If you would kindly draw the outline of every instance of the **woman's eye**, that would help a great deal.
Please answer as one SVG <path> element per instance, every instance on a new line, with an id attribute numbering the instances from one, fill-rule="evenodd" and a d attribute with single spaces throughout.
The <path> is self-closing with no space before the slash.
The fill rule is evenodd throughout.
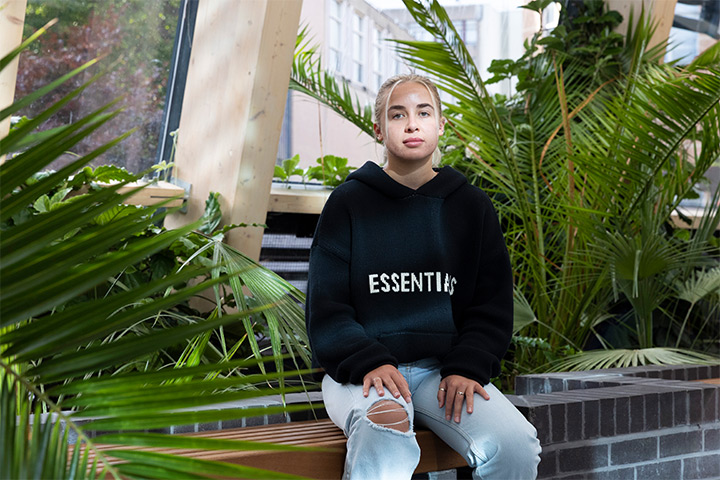
<path id="1" fill-rule="evenodd" d="M 419 116 L 424 117 L 428 117 L 430 116 L 430 112 L 425 111 L 421 111 L 419 114 Z"/>
<path id="2" fill-rule="evenodd" d="M 402 118 L 403 116 L 403 114 L 399 113 L 394 114 L 391 118 L 394 119 Z"/>

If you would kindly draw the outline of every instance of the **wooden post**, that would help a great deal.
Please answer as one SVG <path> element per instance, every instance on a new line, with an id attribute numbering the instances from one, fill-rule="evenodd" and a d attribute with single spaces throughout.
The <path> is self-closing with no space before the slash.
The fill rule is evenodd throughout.
<path id="1" fill-rule="evenodd" d="M 179 129 L 176 155 L 175 177 L 192 185 L 186 214 L 175 214 L 165 221 L 169 228 L 197 220 L 203 212 L 206 198 L 211 191 L 220 193 L 224 223 L 265 223 L 267 210 L 300 15 L 302 0 L 200 0 Z M 238 228 L 228 234 L 227 242 L 252 258 L 259 259 L 263 230 L 259 227 Z"/>
<path id="2" fill-rule="evenodd" d="M 644 6 L 646 14 L 652 16 L 654 22 L 658 22 L 657 28 L 649 43 L 647 48 L 651 48 L 659 43 L 668 39 L 671 27 L 672 27 L 677 0 L 607 0 L 607 9 L 616 10 L 624 17 L 622 23 L 617 27 L 615 31 L 624 35 L 627 31 L 629 23 L 629 17 L 631 9 L 633 13 L 633 28 L 635 27 L 642 8 Z"/>
<path id="3" fill-rule="evenodd" d="M 22 38 L 27 0 L 0 0 L 0 59 L 22 43 Z M 18 65 L 18 57 L 0 73 L 0 109 L 5 108 L 13 103 L 14 98 Z M 10 126 L 10 118 L 0 121 L 0 138 L 4 137 L 8 134 Z M 0 163 L 4 162 L 4 156 L 0 156 Z"/>

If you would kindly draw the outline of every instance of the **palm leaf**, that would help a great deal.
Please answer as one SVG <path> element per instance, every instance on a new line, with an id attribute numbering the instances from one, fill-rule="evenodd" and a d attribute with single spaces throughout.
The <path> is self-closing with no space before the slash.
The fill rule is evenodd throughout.
<path id="1" fill-rule="evenodd" d="M 347 83 L 338 81 L 333 73 L 323 70 L 320 56 L 317 52 L 317 46 L 311 45 L 311 40 L 308 36 L 307 27 L 302 27 L 297 37 L 289 88 L 307 95 L 317 100 L 328 107 L 359 128 L 363 132 L 375 138 L 373 129 L 372 110 L 370 105 L 362 105 L 356 95 L 352 94 Z"/>
<path id="2" fill-rule="evenodd" d="M 219 234 L 212 237 L 205 236 L 213 253 L 211 268 L 213 279 L 225 275 L 236 305 L 243 311 L 253 311 L 253 307 L 265 305 L 274 305 L 273 309 L 261 309 L 256 316 L 246 315 L 242 319 L 251 348 L 256 359 L 262 359 L 262 353 L 254 333 L 253 324 L 259 317 L 268 328 L 271 348 L 275 352 L 287 352 L 297 368 L 310 365 L 309 342 L 305 328 L 303 307 L 306 298 L 302 292 L 270 270 L 261 266 L 238 250 L 222 242 L 223 235 Z M 216 311 L 222 312 L 222 301 L 219 289 L 216 288 Z M 281 357 L 275 357 L 275 367 L 278 372 L 283 372 L 285 368 Z M 261 362 L 260 367 L 264 372 L 264 366 Z"/>
<path id="3" fill-rule="evenodd" d="M 636 350 L 619 349 L 586 351 L 569 357 L 552 365 L 550 370 L 557 371 L 570 371 L 612 368 L 622 368 L 645 365 L 690 365 L 695 364 L 714 365 L 718 362 L 716 357 L 689 350 L 670 348 L 660 348 L 656 347 Z"/>
<path id="4" fill-rule="evenodd" d="M 720 75 L 708 61 L 702 71 L 683 72 L 671 66 L 655 65 L 664 45 L 646 49 L 655 27 L 643 10 L 634 30 L 629 28 L 622 53 L 623 75 L 594 85 L 584 65 L 556 50 L 532 57 L 529 63 L 529 88 L 499 106 L 489 96 L 477 70 L 443 8 L 435 1 L 405 0 L 405 4 L 417 23 L 434 36 L 434 42 L 399 41 L 397 50 L 404 59 L 436 80 L 439 87 L 456 99 L 445 111 L 450 127 L 470 155 L 459 165 L 493 196 L 505 232 L 518 287 L 536 321 L 525 326 L 559 350 L 571 337 L 575 345 L 583 345 L 593 331 L 593 318 L 605 318 L 620 294 L 634 302 L 639 329 L 646 342 L 652 331 L 652 312 L 674 293 L 662 276 L 681 270 L 690 270 L 707 264 L 708 242 L 717 208 L 713 210 L 702 231 L 689 245 L 673 245 L 661 236 L 676 205 L 719 155 L 717 121 L 720 96 Z M 644 234 L 640 256 L 628 249 L 598 252 L 594 249 L 609 230 L 629 241 Z M 686 140 L 703 138 L 702 153 L 692 166 L 678 154 Z M 631 258 L 630 277 L 620 283 L 617 268 Z M 638 275 L 649 268 L 655 270 L 641 281 Z M 652 261 L 667 258 L 653 267 Z"/>
<path id="5" fill-rule="evenodd" d="M 451 121 L 450 126 L 459 129 L 459 135 L 463 138 L 484 139 L 477 146 L 483 158 L 492 158 L 508 165 L 514 165 L 514 157 L 509 137 L 504 128 L 504 124 L 495 107 L 476 66 L 445 10 L 436 0 L 425 2 L 418 0 L 403 0 L 408 11 L 419 25 L 434 36 L 435 42 L 402 41 L 396 40 L 398 54 L 406 61 L 432 76 L 439 88 L 447 92 L 456 99 L 460 107 L 449 106 L 447 110 L 452 115 L 464 118 L 462 114 L 474 112 L 477 129 L 482 130 L 484 135 L 469 137 L 462 134 L 466 132 Z"/>
<path id="6" fill-rule="evenodd" d="M 132 475 L 150 476 L 150 478 L 166 478 L 170 480 L 183 476 L 194 474 L 196 478 L 217 478 L 218 476 L 234 478 L 275 479 L 299 479 L 304 478 L 286 473 L 277 473 L 246 466 L 188 458 L 163 453 L 125 450 L 110 450 L 105 453 L 111 456 L 128 461 L 117 466 L 119 473 L 128 473 Z M 203 475 L 198 475 L 198 472 L 203 472 Z"/>
<path id="7" fill-rule="evenodd" d="M 141 239 L 131 239 L 162 217 L 155 214 L 161 205 L 98 221 L 127 197 L 116 193 L 118 186 L 89 192 L 16 225 L 13 214 L 47 194 L 72 170 L 64 169 L 33 184 L 29 179 L 116 114 L 111 103 L 74 124 L 44 136 L 0 166 L 1 183 L 0 210 L 4 213 L 0 244 L 3 261 L 0 267 L 0 330 L 0 468 L 3 478 L 76 478 L 131 475 L 167 477 L 205 477 L 210 474 L 279 478 L 279 474 L 170 456 L 160 458 L 144 452 L 121 451 L 124 463 L 116 466 L 86 433 L 89 428 L 132 430 L 226 419 L 303 409 L 307 406 L 234 409 L 211 408 L 219 402 L 301 390 L 283 376 L 302 375 L 307 371 L 241 376 L 228 374 L 240 368 L 259 370 L 258 363 L 224 362 L 154 371 L 149 363 L 143 375 L 120 367 L 147 359 L 169 346 L 187 344 L 191 339 L 247 317 L 275 310 L 274 317 L 296 315 L 299 307 L 276 278 L 269 292 L 264 292 L 268 279 L 255 281 L 253 294 L 263 300 L 238 313 L 201 319 L 173 314 L 165 328 L 154 327 L 129 333 L 131 326 L 162 317 L 179 303 L 235 274 L 245 275 L 259 267 L 249 261 L 242 265 L 243 273 L 232 268 L 213 278 L 208 268 L 187 268 L 146 284 L 127 286 L 123 292 L 84 298 L 85 293 L 118 276 L 121 271 L 188 234 L 194 225 Z M 25 127 L 0 140 L 5 152 L 26 144 L 32 129 Z M 173 447 L 188 448 L 194 441 L 183 437 L 167 437 Z M 108 145 L 72 163 L 73 170 L 101 154 Z M 69 455 L 67 440 L 72 430 L 82 444 Z M 84 415 L 99 415 L 83 425 L 75 421 Z M 39 117 L 46 118 L 58 109 L 58 103 Z M 40 421 L 40 412 L 51 414 L 53 420 Z M 209 278 L 187 287 L 190 278 Z M 125 438 L 130 446 L 138 442 L 131 435 Z M 32 428 L 28 427 L 31 412 L 35 415 Z M 161 435 L 152 441 L 162 445 Z M 66 103 L 77 91 L 60 101 Z M 248 448 L 242 444 L 230 448 Z"/>

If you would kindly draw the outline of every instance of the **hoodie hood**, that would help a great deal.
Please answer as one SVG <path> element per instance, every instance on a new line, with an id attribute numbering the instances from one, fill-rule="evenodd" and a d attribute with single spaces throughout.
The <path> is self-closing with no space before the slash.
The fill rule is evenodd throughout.
<path id="1" fill-rule="evenodd" d="M 391 198 L 403 198 L 415 195 L 420 195 L 437 198 L 445 198 L 467 183 L 467 179 L 460 173 L 450 167 L 444 167 L 435 170 L 439 173 L 416 190 L 401 184 L 388 175 L 383 169 L 374 162 L 368 161 L 360 168 L 348 175 L 346 181 L 355 180 L 365 184 Z"/>

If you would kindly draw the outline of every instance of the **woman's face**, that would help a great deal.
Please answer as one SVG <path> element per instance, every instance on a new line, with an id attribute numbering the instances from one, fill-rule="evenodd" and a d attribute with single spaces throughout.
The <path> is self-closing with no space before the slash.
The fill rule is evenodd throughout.
<path id="1" fill-rule="evenodd" d="M 435 103 L 429 91 L 424 85 L 413 82 L 407 82 L 396 85 L 387 104 L 387 114 L 383 121 L 387 123 L 382 130 L 377 124 L 373 125 L 379 140 L 384 141 L 387 152 L 388 163 L 392 164 L 396 162 L 421 164 L 432 160 L 432 155 L 437 146 L 439 135 L 443 133 L 444 118 L 440 119 L 441 113 L 435 111 Z"/>

